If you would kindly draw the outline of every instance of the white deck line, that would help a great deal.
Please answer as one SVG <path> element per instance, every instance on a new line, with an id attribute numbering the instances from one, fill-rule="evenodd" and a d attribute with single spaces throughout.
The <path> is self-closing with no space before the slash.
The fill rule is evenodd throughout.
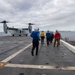
<path id="1" fill-rule="evenodd" d="M 7 59 L 5 59 L 0 62 L 7 62 L 19 54 L 25 50 L 30 46 L 33 44 L 29 44 L 29 45 L 20 50 L 6 58 Z"/>
<path id="2" fill-rule="evenodd" d="M 7 63 L 9 64 L 5 65 L 5 67 L 9 67 L 20 68 L 26 68 L 39 69 L 53 69 L 60 70 L 58 69 L 63 70 L 75 70 L 75 65 L 74 67 L 72 66 L 65 66 L 67 67 L 59 66 L 51 66 L 47 65 L 49 66 L 43 65 L 34 65 L 22 64 L 11 64 Z"/>
<path id="3" fill-rule="evenodd" d="M 75 53 L 75 47 L 72 45 L 62 40 L 60 40 L 68 49 Z"/>

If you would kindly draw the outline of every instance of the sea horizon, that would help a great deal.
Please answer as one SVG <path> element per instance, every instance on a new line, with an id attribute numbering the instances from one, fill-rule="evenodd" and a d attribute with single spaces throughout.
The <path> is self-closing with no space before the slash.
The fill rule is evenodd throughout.
<path id="1" fill-rule="evenodd" d="M 59 31 L 61 35 L 61 37 L 65 39 L 66 38 L 67 38 L 71 41 L 75 41 L 75 31 Z M 0 36 L 9 36 L 7 35 L 11 36 L 11 34 L 9 33 L 5 34 L 4 32 L 0 32 Z"/>

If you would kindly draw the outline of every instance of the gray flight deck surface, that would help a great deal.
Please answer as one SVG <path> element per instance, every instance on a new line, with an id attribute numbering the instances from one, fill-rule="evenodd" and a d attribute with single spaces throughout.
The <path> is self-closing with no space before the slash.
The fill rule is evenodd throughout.
<path id="1" fill-rule="evenodd" d="M 39 54 L 36 56 L 37 55 L 31 56 L 31 50 L 32 46 L 31 45 L 21 52 L 14 57 L 10 59 L 6 60 L 4 60 L 13 54 L 19 51 L 30 44 L 32 41 L 31 37 L 27 36 L 29 37 L 21 36 L 20 37 L 18 36 L 19 37 L 15 36 L 16 37 L 8 36 L 2 36 L 4 37 L 0 37 L 0 61 L 1 61 L 0 66 L 0 75 L 75 75 L 75 54 L 72 52 L 66 47 L 61 43 L 60 42 L 60 46 L 57 48 L 58 47 L 53 47 L 53 44 L 51 44 L 48 46 L 47 47 L 46 43 L 43 45 L 39 44 Z M 65 67 L 70 67 L 70 69 L 69 69 Z M 74 67 L 72 71 L 71 67 Z M 3 60 L 7 62 L 2 62 Z M 12 66 L 8 64 L 13 64 Z M 1 66 L 3 64 L 5 65 Z M 61 68 L 64 67 L 64 69 Z"/>

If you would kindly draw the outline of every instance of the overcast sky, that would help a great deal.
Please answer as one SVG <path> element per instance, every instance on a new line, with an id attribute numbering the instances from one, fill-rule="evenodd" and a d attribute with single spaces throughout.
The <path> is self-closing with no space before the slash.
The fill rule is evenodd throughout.
<path id="1" fill-rule="evenodd" d="M 33 28 L 38 27 L 41 29 L 39 30 L 57 30 L 55 29 L 60 30 L 70 30 L 75 31 L 75 0 L 0 0 L 0 21 L 7 20 L 9 22 L 8 25 L 9 27 L 13 27 L 22 28 L 27 27 L 27 24 L 30 22 L 35 24 L 35 26 L 33 26 Z M 0 31 L 3 31 L 3 24 L 0 24 Z"/>

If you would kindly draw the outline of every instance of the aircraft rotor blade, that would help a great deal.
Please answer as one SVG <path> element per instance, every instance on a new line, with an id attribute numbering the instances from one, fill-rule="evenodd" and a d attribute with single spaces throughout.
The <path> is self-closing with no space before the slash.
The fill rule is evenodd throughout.
<path id="1" fill-rule="evenodd" d="M 28 25 L 35 25 L 32 23 L 28 23 Z"/>
<path id="2" fill-rule="evenodd" d="M 5 21 L 0 22 L 1 23 L 10 23 L 8 22 L 4 20 Z"/>

